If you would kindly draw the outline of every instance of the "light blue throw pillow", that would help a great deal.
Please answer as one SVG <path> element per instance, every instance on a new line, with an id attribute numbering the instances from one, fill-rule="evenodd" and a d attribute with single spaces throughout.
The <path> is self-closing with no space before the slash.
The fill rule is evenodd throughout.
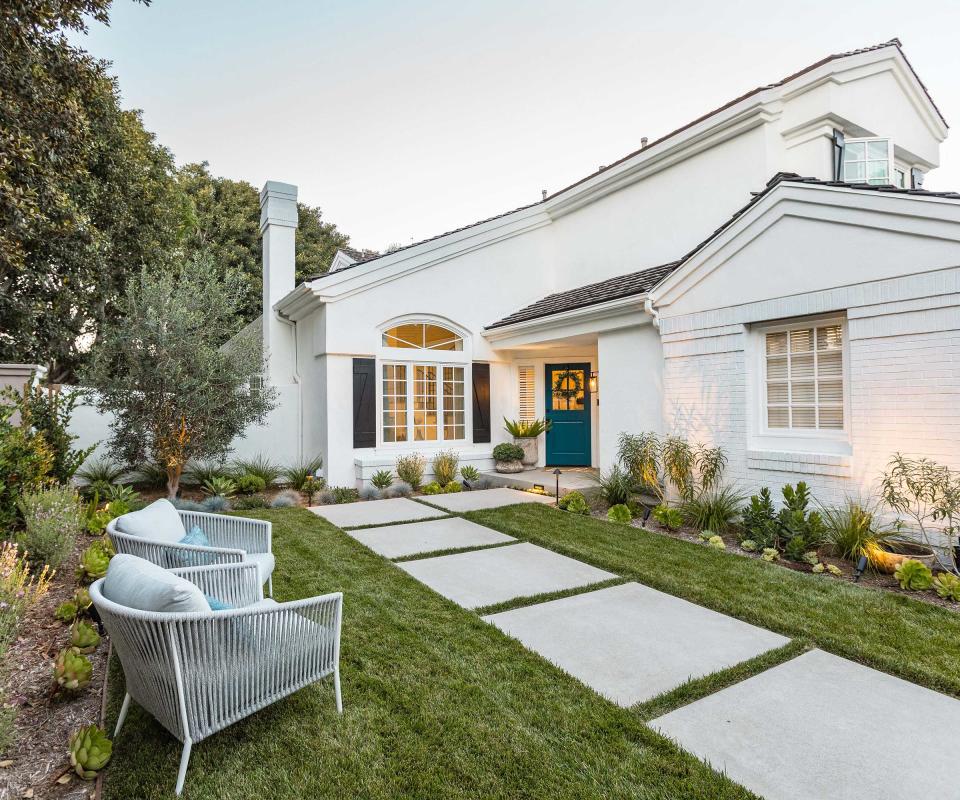
<path id="1" fill-rule="evenodd" d="M 208 547 L 210 546 L 209 540 L 203 530 L 199 526 L 195 525 L 179 541 L 180 544 Z"/>
<path id="2" fill-rule="evenodd" d="M 179 541 L 178 544 L 206 547 L 210 546 L 209 540 L 203 530 L 198 526 L 194 525 Z M 206 554 L 195 552 L 183 552 L 177 553 L 176 557 L 180 565 L 185 567 L 194 566 L 203 566 L 209 564 L 210 560 Z"/>
<path id="3" fill-rule="evenodd" d="M 216 597 L 206 594 L 204 596 L 212 611 L 222 611 L 234 609 L 233 605 L 225 602 Z"/>

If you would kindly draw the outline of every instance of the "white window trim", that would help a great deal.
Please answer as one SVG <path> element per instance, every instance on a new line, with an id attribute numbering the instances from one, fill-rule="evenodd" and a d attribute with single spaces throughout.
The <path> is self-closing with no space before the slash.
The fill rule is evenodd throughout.
<path id="1" fill-rule="evenodd" d="M 394 450 L 421 450 L 448 445 L 464 445 L 472 443 L 472 371 L 470 363 L 446 363 L 434 361 L 377 359 L 377 412 L 378 416 L 377 437 L 378 447 Z M 388 365 L 401 365 L 407 368 L 406 382 L 407 386 L 407 441 L 399 442 L 384 442 L 383 399 L 383 367 Z M 415 380 L 413 370 L 416 366 L 433 367 L 437 368 L 437 409 L 438 421 L 437 426 L 438 438 L 433 440 L 414 440 L 414 409 L 413 404 Z M 464 437 L 459 439 L 444 439 L 443 408 L 444 399 L 442 370 L 444 366 L 464 368 L 463 392 L 464 406 Z"/>
<path id="2" fill-rule="evenodd" d="M 877 136 L 875 137 L 869 137 L 849 138 L 844 141 L 844 148 L 851 144 L 883 141 L 887 142 L 887 184 L 871 184 L 872 185 L 895 185 L 895 171 L 896 167 L 893 138 L 885 136 Z M 865 174 L 864 180 L 857 182 L 866 183 L 870 183 L 869 176 Z M 846 162 L 845 157 L 840 167 L 843 174 Z M 846 181 L 845 173 L 842 175 L 842 180 Z"/>
<path id="3" fill-rule="evenodd" d="M 850 355 L 847 317 L 834 314 L 794 319 L 768 324 L 763 323 L 751 325 L 747 331 L 747 389 L 748 449 L 758 451 L 799 452 L 831 455 L 848 455 L 852 452 L 851 441 L 851 410 Z M 842 334 L 843 429 L 790 429 L 770 428 L 767 423 L 766 370 L 766 335 L 805 327 L 824 326 L 839 323 Z"/>

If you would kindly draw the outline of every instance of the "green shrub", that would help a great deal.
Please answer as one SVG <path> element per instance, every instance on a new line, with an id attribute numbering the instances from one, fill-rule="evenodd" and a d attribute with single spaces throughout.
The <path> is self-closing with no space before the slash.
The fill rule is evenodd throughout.
<path id="1" fill-rule="evenodd" d="M 815 511 L 807 511 L 811 498 L 808 486 L 802 480 L 794 487 L 788 484 L 782 488 L 783 505 L 778 514 L 777 519 L 779 528 L 778 535 L 780 547 L 789 559 L 800 560 L 804 552 L 816 548 L 824 542 L 825 530 L 820 514 Z"/>
<path id="2" fill-rule="evenodd" d="M 635 482 L 629 473 L 619 465 L 614 465 L 608 470 L 599 474 L 595 479 L 598 483 L 600 496 L 608 506 L 625 505 L 630 501 L 636 487 Z"/>
<path id="3" fill-rule="evenodd" d="M 229 497 L 235 494 L 237 488 L 233 479 L 224 476 L 210 478 L 203 484 L 202 489 L 207 495 L 214 497 Z"/>
<path id="4" fill-rule="evenodd" d="M 238 493 L 245 495 L 249 495 L 262 492 L 266 489 L 266 483 L 260 476 L 248 473 L 238 476 L 234 482 Z"/>
<path id="5" fill-rule="evenodd" d="M 229 477 L 227 469 L 223 463 L 206 461 L 190 461 L 184 471 L 182 482 L 193 485 L 201 486 L 213 479 L 220 478 Z"/>
<path id="6" fill-rule="evenodd" d="M 759 494 L 751 497 L 749 504 L 741 512 L 742 525 L 741 536 L 745 539 L 753 542 L 756 548 L 762 549 L 771 546 L 776 542 L 777 532 L 776 511 L 773 504 L 770 490 L 765 487 L 760 490 Z"/>
<path id="7" fill-rule="evenodd" d="M 0 532 L 8 532 L 16 523 L 18 498 L 25 492 L 35 492 L 52 482 L 53 454 L 41 435 L 35 434 L 20 426 L 12 426 L 9 421 L 15 406 L 0 404 Z"/>
<path id="8" fill-rule="evenodd" d="M 662 504 L 653 508 L 652 515 L 659 524 L 671 531 L 675 531 L 681 527 L 683 522 L 683 518 L 679 509 Z"/>
<path id="9" fill-rule="evenodd" d="M 236 498 L 231 504 L 235 510 L 252 510 L 266 508 L 271 505 L 265 496 L 260 493 Z"/>
<path id="10" fill-rule="evenodd" d="M 589 515 L 590 509 L 583 495 L 579 492 L 572 492 L 562 498 L 565 501 L 562 507 L 567 512 L 578 515 Z"/>
<path id="11" fill-rule="evenodd" d="M 456 481 L 451 481 L 443 487 L 443 493 L 456 493 L 461 492 L 463 488 L 462 484 Z"/>
<path id="12" fill-rule="evenodd" d="M 711 488 L 681 502 L 678 508 L 685 522 L 692 527 L 711 530 L 721 533 L 729 533 L 735 528 L 736 522 L 741 516 L 743 504 L 745 499 L 744 494 L 729 485 L 719 488 Z"/>
<path id="13" fill-rule="evenodd" d="M 264 454 L 258 454 L 251 458 L 245 459 L 235 459 L 230 466 L 230 473 L 236 477 L 247 474 L 256 476 L 263 480 L 265 487 L 271 487 L 281 479 L 283 472 L 281 467 Z"/>
<path id="14" fill-rule="evenodd" d="M 922 562 L 912 559 L 904 559 L 895 571 L 895 576 L 902 589 L 917 591 L 927 590 L 933 586 L 933 578 L 931 570 Z"/>
<path id="15" fill-rule="evenodd" d="M 432 469 L 435 481 L 444 487 L 456 478 L 458 472 L 459 462 L 459 455 L 453 451 L 444 451 L 437 454 L 432 461 Z"/>
<path id="16" fill-rule="evenodd" d="M 942 598 L 960 602 L 960 577 L 952 573 L 945 572 L 938 575 L 933 579 L 932 584 L 938 595 Z"/>
<path id="17" fill-rule="evenodd" d="M 70 487 L 56 487 L 41 491 L 25 493 L 18 504 L 25 528 L 16 534 L 16 540 L 21 549 L 27 554 L 30 561 L 35 564 L 44 563 L 56 569 L 72 551 L 78 534 L 84 527 L 84 518 L 76 492 Z"/>
<path id="18" fill-rule="evenodd" d="M 495 446 L 492 453 L 494 460 L 499 463 L 509 462 L 521 460 L 524 454 L 523 449 L 518 445 L 511 443 L 502 443 Z"/>
<path id="19" fill-rule="evenodd" d="M 55 391 L 34 385 L 18 399 L 23 424 L 42 436 L 52 455 L 50 475 L 57 484 L 66 485 L 97 445 L 83 449 L 75 449 L 71 446 L 79 437 L 69 432 L 70 419 L 77 402 L 83 397 L 81 392 L 65 390 Z"/>
<path id="20" fill-rule="evenodd" d="M 140 500 L 140 495 L 131 485 L 116 484 L 109 487 L 104 498 L 110 506 L 115 503 L 120 504 L 116 507 L 124 507 L 129 510 L 132 506 Z M 128 513 L 124 511 L 120 513 Z"/>
<path id="21" fill-rule="evenodd" d="M 355 502 L 359 500 L 359 493 L 357 489 L 353 487 L 332 487 L 330 491 L 331 495 L 332 503 L 337 504 L 341 504 Z"/>
<path id="22" fill-rule="evenodd" d="M 612 506 L 607 513 L 607 518 L 612 522 L 623 524 L 629 523 L 632 520 L 633 516 L 628 506 L 624 504 L 618 504 Z"/>
<path id="23" fill-rule="evenodd" d="M 567 510 L 567 505 L 571 502 L 577 502 L 582 499 L 585 503 L 584 495 L 578 491 L 572 491 L 560 496 L 558 503 L 558 507 L 562 510 Z"/>
<path id="24" fill-rule="evenodd" d="M 469 482 L 475 482 L 480 480 L 481 476 L 480 472 L 476 467 L 469 465 L 465 465 L 460 468 L 460 475 L 463 480 Z"/>
<path id="25" fill-rule="evenodd" d="M 308 485 L 317 479 L 317 474 L 323 466 L 323 459 L 320 455 L 310 460 L 297 462 L 297 463 L 283 468 L 281 474 L 284 483 L 298 491 L 304 491 L 308 489 Z"/>
<path id="26" fill-rule="evenodd" d="M 393 474 L 388 470 L 378 470 L 371 478 L 371 482 L 373 486 L 382 491 L 389 488 L 393 483 Z"/>
<path id="27" fill-rule="evenodd" d="M 878 509 L 848 497 L 842 506 L 822 508 L 825 541 L 830 544 L 835 555 L 844 559 L 854 561 L 867 551 L 868 545 L 877 544 L 896 538 L 897 529 L 893 526 L 883 526 L 877 522 Z"/>
<path id="28" fill-rule="evenodd" d="M 400 479 L 409 485 L 413 491 L 417 491 L 421 488 L 426 461 L 422 455 L 415 453 L 410 453 L 398 457 L 396 464 L 396 473 Z"/>
<path id="29" fill-rule="evenodd" d="M 443 488 L 438 482 L 434 481 L 429 483 L 422 488 L 423 494 L 428 495 L 435 495 L 439 494 L 443 492 Z"/>

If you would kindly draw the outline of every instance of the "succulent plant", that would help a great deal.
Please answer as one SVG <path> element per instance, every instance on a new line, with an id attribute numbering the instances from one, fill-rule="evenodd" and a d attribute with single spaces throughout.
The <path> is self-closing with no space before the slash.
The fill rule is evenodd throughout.
<path id="1" fill-rule="evenodd" d="M 470 465 L 466 465 L 460 467 L 460 474 L 463 480 L 470 482 L 476 481 L 480 479 L 480 471 L 475 467 Z"/>
<path id="2" fill-rule="evenodd" d="M 652 515 L 659 524 L 671 531 L 675 531 L 681 527 L 683 523 L 683 517 L 679 509 L 660 504 L 653 509 Z"/>
<path id="3" fill-rule="evenodd" d="M 914 559 L 904 559 L 895 571 L 895 576 L 902 589 L 918 591 L 929 589 L 934 584 L 931 570 L 923 563 Z"/>
<path id="4" fill-rule="evenodd" d="M 93 652 L 99 643 L 100 637 L 95 628 L 90 624 L 80 620 L 74 622 L 71 631 L 71 645 L 79 652 L 84 654 Z"/>
<path id="5" fill-rule="evenodd" d="M 83 550 L 77 570 L 77 576 L 78 580 L 92 581 L 102 577 L 106 574 L 111 555 L 104 546 L 98 542 Z"/>
<path id="6" fill-rule="evenodd" d="M 826 564 L 826 569 L 832 576 L 838 577 L 842 575 L 842 570 L 834 564 Z"/>
<path id="7" fill-rule="evenodd" d="M 758 549 L 758 545 L 754 540 L 750 539 L 746 539 L 740 542 L 740 547 L 744 550 L 748 552 L 754 552 Z"/>
<path id="8" fill-rule="evenodd" d="M 69 600 L 60 604 L 55 611 L 55 618 L 66 623 L 70 623 L 74 621 L 78 615 L 78 606 L 73 600 Z"/>
<path id="9" fill-rule="evenodd" d="M 56 683 L 61 687 L 70 691 L 76 691 L 82 689 L 90 682 L 92 675 L 92 665 L 88 658 L 72 646 L 61 650 L 56 659 L 53 673 Z"/>
<path id="10" fill-rule="evenodd" d="M 708 545 L 713 548 L 721 550 L 725 549 L 726 547 L 725 543 L 722 538 L 718 535 L 713 535 L 708 541 Z"/>
<path id="11" fill-rule="evenodd" d="M 72 600 L 77 609 L 77 614 L 83 614 L 91 607 L 92 603 L 87 587 L 80 587 L 76 591 Z"/>
<path id="12" fill-rule="evenodd" d="M 702 540 L 706 542 L 710 541 L 716 534 L 714 531 L 707 529 L 701 531 L 699 535 Z"/>
<path id="13" fill-rule="evenodd" d="M 435 481 L 433 481 L 424 486 L 422 489 L 423 494 L 428 495 L 434 495 L 442 493 L 443 490 L 439 483 Z"/>
<path id="14" fill-rule="evenodd" d="M 570 513 L 578 515 L 589 515 L 590 512 L 589 507 L 583 495 L 578 492 L 571 492 L 562 499 L 566 502 L 561 504 L 561 508 Z"/>
<path id="15" fill-rule="evenodd" d="M 933 580 L 933 586 L 940 597 L 946 599 L 956 601 L 960 601 L 960 577 L 952 573 L 945 572 L 936 576 Z"/>
<path id="16" fill-rule="evenodd" d="M 777 549 L 768 547 L 763 549 L 762 554 L 762 559 L 765 561 L 772 562 L 779 559 L 779 553 Z"/>
<path id="17" fill-rule="evenodd" d="M 70 762 L 78 776 L 85 780 L 94 780 L 99 770 L 104 768 L 111 758 L 112 750 L 112 743 L 103 730 L 95 725 L 90 725 L 76 731 L 69 739 Z"/>
<path id="18" fill-rule="evenodd" d="M 808 551 L 803 554 L 802 559 L 805 562 L 811 565 L 815 565 L 819 563 L 819 557 L 816 551 Z"/>
<path id="19" fill-rule="evenodd" d="M 825 567 L 823 563 L 818 563 L 813 565 L 812 572 L 816 574 L 821 574 L 825 571 Z"/>
<path id="20" fill-rule="evenodd" d="M 607 518 L 612 522 L 623 524 L 629 523 L 632 519 L 632 514 L 628 506 L 624 504 L 618 504 L 611 507 L 607 513 Z"/>
<path id="21" fill-rule="evenodd" d="M 443 491 L 445 493 L 457 493 L 462 491 L 463 487 L 461 483 L 452 480 L 445 485 Z"/>

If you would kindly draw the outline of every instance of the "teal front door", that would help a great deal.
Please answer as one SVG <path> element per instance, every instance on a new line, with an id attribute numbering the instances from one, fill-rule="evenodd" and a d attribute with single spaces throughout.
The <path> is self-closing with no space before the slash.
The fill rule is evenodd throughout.
<path id="1" fill-rule="evenodd" d="M 591 409 L 589 385 L 590 363 L 573 363 L 569 364 L 547 364 L 545 368 L 545 418 L 551 422 L 550 430 L 546 433 L 546 465 L 551 466 L 591 466 Z"/>

